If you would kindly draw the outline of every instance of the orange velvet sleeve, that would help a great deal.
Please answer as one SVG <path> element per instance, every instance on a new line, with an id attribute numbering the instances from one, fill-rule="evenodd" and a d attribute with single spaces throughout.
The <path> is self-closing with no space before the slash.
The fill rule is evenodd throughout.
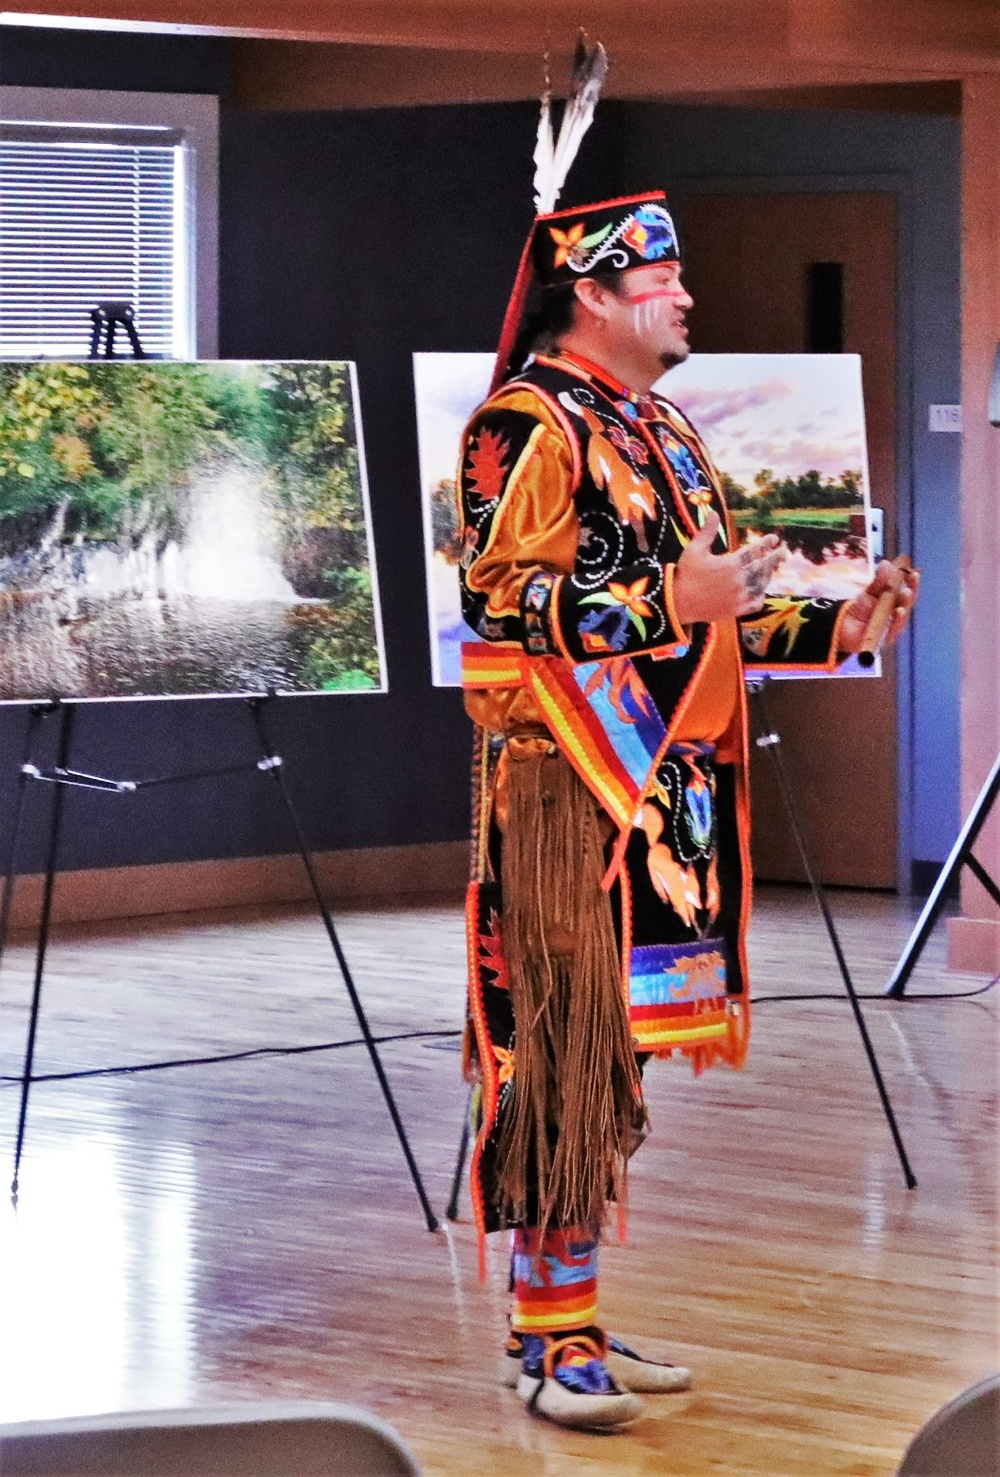
<path id="1" fill-rule="evenodd" d="M 573 571 L 580 529 L 574 503 L 574 457 L 563 430 L 542 399 L 527 391 L 517 390 L 493 398 L 491 409 L 525 412 L 538 422 L 505 480 L 503 496 L 492 520 L 488 540 L 465 575 L 469 591 L 486 596 L 486 613 L 492 619 L 519 615 L 524 584 L 542 569 L 559 575 Z"/>

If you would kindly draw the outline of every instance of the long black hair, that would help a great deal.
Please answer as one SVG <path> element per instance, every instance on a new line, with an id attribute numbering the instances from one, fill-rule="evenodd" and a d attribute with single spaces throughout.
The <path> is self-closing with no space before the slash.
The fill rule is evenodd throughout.
<path id="1" fill-rule="evenodd" d="M 529 356 L 535 353 L 551 352 L 557 345 L 561 337 L 574 326 L 577 301 L 574 282 L 548 287 L 534 288 L 511 354 L 506 379 L 517 378 Z M 614 293 L 619 292 L 624 271 L 612 268 L 590 274 L 590 278 Z"/>

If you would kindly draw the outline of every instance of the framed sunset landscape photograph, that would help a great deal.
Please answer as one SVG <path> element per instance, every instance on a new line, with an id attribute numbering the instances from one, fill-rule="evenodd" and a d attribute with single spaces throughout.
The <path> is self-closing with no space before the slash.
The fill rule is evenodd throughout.
<path id="1" fill-rule="evenodd" d="M 770 532 L 779 535 L 783 557 L 766 591 L 770 596 L 851 600 L 868 584 L 874 568 L 871 505 L 860 356 L 843 354 L 759 355 L 695 355 L 663 376 L 653 388 L 685 412 L 704 440 L 722 478 L 726 499 L 743 544 Z M 853 657 L 841 665 L 833 676 L 879 676 L 880 663 L 865 671 Z"/>
<path id="2" fill-rule="evenodd" d="M 715 463 L 742 542 L 776 532 L 784 555 L 768 588 L 768 595 L 851 600 L 870 581 L 873 563 L 871 506 L 860 357 L 853 355 L 694 355 L 662 377 L 653 388 L 684 411 L 702 436 Z M 493 354 L 415 353 L 414 368 L 433 682 L 441 687 L 461 684 L 461 643 L 482 639 L 462 620 L 457 569 L 461 540 L 457 522 L 455 480 L 462 430 L 488 389 L 494 358 Z M 865 672 L 852 657 L 831 676 L 879 676 L 879 663 Z M 810 679 L 828 680 L 828 674 L 809 674 Z"/>

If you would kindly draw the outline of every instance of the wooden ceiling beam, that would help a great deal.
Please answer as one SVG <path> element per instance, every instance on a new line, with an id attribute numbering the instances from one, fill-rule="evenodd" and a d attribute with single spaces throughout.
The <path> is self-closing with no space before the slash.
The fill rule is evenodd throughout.
<path id="1" fill-rule="evenodd" d="M 45 23 L 234 36 L 235 92 L 239 105 L 259 109 L 347 108 L 527 99 L 538 95 L 547 35 L 557 40 L 551 70 L 557 89 L 568 74 L 570 52 L 580 19 L 607 45 L 612 62 L 605 95 L 640 100 L 713 101 L 835 88 L 947 84 L 971 73 L 1000 72 L 1000 0 L 793 0 L 630 0 L 628 7 L 615 0 L 529 0 L 379 0 L 241 0 L 0 0 L 0 22 L 39 22 L 34 5 L 46 5 Z"/>
<path id="2" fill-rule="evenodd" d="M 539 54 L 508 55 L 237 39 L 233 44 L 234 101 L 239 107 L 266 112 L 526 100 L 539 96 L 543 71 Z M 856 65 L 830 66 L 771 57 L 749 70 L 743 61 L 648 56 L 612 67 L 605 91 L 607 97 L 638 100 L 747 103 L 757 96 L 774 98 L 774 105 L 823 106 L 822 94 L 829 94 L 828 106 L 865 105 L 843 101 L 843 92 L 912 86 L 935 89 L 921 104 L 915 94 L 910 103 L 922 110 L 957 111 L 958 86 L 947 74 L 924 73 L 915 85 L 913 72 L 880 65 L 863 71 Z M 867 105 L 903 107 L 904 99 L 884 93 L 878 102 L 872 96 Z M 947 103 L 942 90 L 951 87 Z M 566 71 L 553 69 L 557 79 Z"/>
<path id="3" fill-rule="evenodd" d="M 627 7 L 618 0 L 522 0 L 379 0 L 259 0 L 0 0 L 0 20 L 169 30 L 510 56 L 540 55 L 549 35 L 567 52 L 581 21 L 608 46 L 616 65 L 633 67 L 650 57 L 682 65 L 710 58 L 742 64 L 748 73 L 770 57 L 805 66 L 881 65 L 921 71 L 949 69 L 952 74 L 1000 68 L 1000 7 L 995 0 L 819 0 L 631 0 Z"/>
<path id="4" fill-rule="evenodd" d="M 472 51 L 494 54 L 519 53 L 542 54 L 548 36 L 561 43 L 568 57 L 581 21 L 612 50 L 631 55 L 651 46 L 657 49 L 691 48 L 698 53 L 711 48 L 745 55 L 748 35 L 759 45 L 785 49 L 789 32 L 789 6 L 799 0 L 703 0 L 692 6 L 685 0 L 633 0 L 627 8 L 612 0 L 547 0 L 543 9 L 533 0 L 382 0 L 375 6 L 368 0 L 158 0 L 41 0 L 47 20 L 125 27 L 143 27 L 279 39 Z M 39 18 L 39 0 L 0 0 L 0 20 L 24 16 L 26 24 Z"/>

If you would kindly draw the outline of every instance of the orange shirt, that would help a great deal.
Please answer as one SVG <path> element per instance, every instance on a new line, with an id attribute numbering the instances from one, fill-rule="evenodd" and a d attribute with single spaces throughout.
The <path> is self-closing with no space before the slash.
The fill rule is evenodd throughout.
<path id="1" fill-rule="evenodd" d="M 487 616 L 517 615 L 523 586 L 542 568 L 561 575 L 573 573 L 578 546 L 579 522 L 574 501 L 573 456 L 562 427 L 544 402 L 528 389 L 514 387 L 493 397 L 492 406 L 528 413 L 539 423 L 509 478 L 486 543 L 467 574 L 468 587 L 487 596 Z M 675 736 L 679 740 L 714 742 L 737 735 L 742 674 L 737 622 L 727 621 L 716 626 L 716 639 L 705 668 Z M 511 734 L 544 727 L 540 712 L 525 688 L 466 689 L 465 706 L 472 720 L 489 731 Z"/>
<path id="2" fill-rule="evenodd" d="M 678 741 L 709 742 L 719 746 L 718 758 L 724 762 L 734 762 L 738 759 L 743 675 L 738 627 L 735 620 L 716 623 L 714 644 L 688 706 L 683 714 L 674 738 Z"/>

